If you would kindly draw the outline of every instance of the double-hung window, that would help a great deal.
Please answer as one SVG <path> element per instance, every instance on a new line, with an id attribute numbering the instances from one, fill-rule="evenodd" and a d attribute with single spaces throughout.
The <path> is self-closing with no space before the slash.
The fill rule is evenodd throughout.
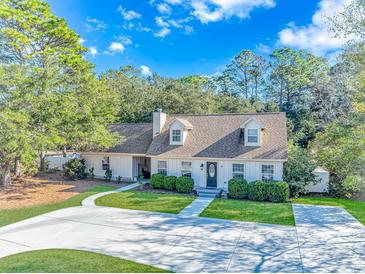
<path id="1" fill-rule="evenodd" d="M 172 130 L 172 142 L 181 142 L 181 130 Z"/>
<path id="2" fill-rule="evenodd" d="M 158 161 L 157 164 L 157 171 L 158 173 L 163 175 L 167 175 L 167 161 Z"/>
<path id="3" fill-rule="evenodd" d="M 187 177 L 191 177 L 192 175 L 192 163 L 189 161 L 182 161 L 181 164 L 181 175 Z"/>
<path id="4" fill-rule="evenodd" d="M 102 170 L 109 170 L 110 168 L 110 158 L 108 157 L 103 157 L 102 162 Z"/>
<path id="5" fill-rule="evenodd" d="M 248 143 L 258 143 L 258 129 L 248 129 L 247 133 L 248 133 L 247 139 Z"/>
<path id="6" fill-rule="evenodd" d="M 237 178 L 244 179 L 244 164 L 233 164 L 232 167 L 232 176 L 233 178 Z"/>
<path id="7" fill-rule="evenodd" d="M 274 165 L 262 165 L 261 169 L 262 173 L 262 180 L 265 182 L 272 182 L 274 177 Z"/>

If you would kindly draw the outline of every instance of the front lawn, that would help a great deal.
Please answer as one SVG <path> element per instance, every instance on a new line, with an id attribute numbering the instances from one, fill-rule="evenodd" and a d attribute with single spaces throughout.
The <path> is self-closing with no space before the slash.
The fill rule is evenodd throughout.
<path id="1" fill-rule="evenodd" d="M 167 272 L 167 271 L 150 266 L 114 257 L 91 252 L 75 250 L 55 249 L 48 249 L 21 253 L 5 257 L 0 260 L 0 272 L 5 273 L 75 273 L 117 273 L 121 272 L 126 273 Z"/>
<path id="2" fill-rule="evenodd" d="M 206 217 L 224 219 L 253 222 L 286 225 L 294 226 L 295 224 L 292 207 L 290 203 L 280 203 L 260 202 L 244 200 L 220 199 L 216 199 L 199 215 L 202 217 Z"/>
<path id="3" fill-rule="evenodd" d="M 152 211 L 170 213 L 177 214 L 194 200 L 195 196 L 190 195 L 168 194 L 160 194 L 147 192 L 133 191 L 126 191 L 128 192 L 114 193 L 98 198 L 95 202 L 97 206 L 105 206 L 137 210 Z"/>
<path id="4" fill-rule="evenodd" d="M 26 219 L 39 215 L 52 211 L 60 209 L 65 208 L 76 206 L 80 206 L 82 200 L 83 200 L 89 196 L 96 194 L 96 193 L 110 191 L 116 189 L 115 187 L 107 186 L 97 186 L 79 194 L 72 197 L 65 201 L 57 203 L 54 203 L 37 206 L 21 208 L 0 210 L 0 227 Z"/>
<path id="5" fill-rule="evenodd" d="M 295 199 L 292 203 L 303 204 L 323 205 L 332 206 L 339 206 L 344 208 L 345 209 L 360 222 L 364 225 L 365 225 L 365 202 L 358 201 L 346 199 L 335 198 L 317 197 L 303 196 L 303 197 Z"/>

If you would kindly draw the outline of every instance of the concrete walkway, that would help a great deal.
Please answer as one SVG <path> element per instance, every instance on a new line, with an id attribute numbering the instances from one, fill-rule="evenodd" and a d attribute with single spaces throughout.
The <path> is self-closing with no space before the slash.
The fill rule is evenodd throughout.
<path id="1" fill-rule="evenodd" d="M 197 197 L 194 201 L 179 213 L 179 216 L 182 217 L 187 218 L 198 217 L 203 210 L 214 200 L 214 197 Z"/>
<path id="2" fill-rule="evenodd" d="M 365 272 L 365 227 L 360 223 L 345 210 L 339 207 L 304 205 L 297 205 L 293 205 L 297 229 L 300 251 L 303 264 L 303 270 L 306 272 Z"/>
<path id="3" fill-rule="evenodd" d="M 96 194 L 88 197 L 81 202 L 81 205 L 87 207 L 92 207 L 96 206 L 95 204 L 95 200 L 100 197 L 113 193 L 121 192 L 133 189 L 139 186 L 139 183 L 134 183 L 128 185 L 112 191 L 102 192 Z"/>

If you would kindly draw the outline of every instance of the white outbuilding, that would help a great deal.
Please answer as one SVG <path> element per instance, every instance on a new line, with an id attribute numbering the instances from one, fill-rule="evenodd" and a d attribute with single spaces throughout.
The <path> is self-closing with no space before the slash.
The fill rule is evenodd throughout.
<path id="1" fill-rule="evenodd" d="M 317 181 L 316 179 L 316 183 L 308 185 L 306 188 L 307 193 L 308 192 L 319 193 L 328 193 L 329 191 L 329 172 L 326 170 L 320 167 L 318 167 L 312 172 L 315 174 Z"/>

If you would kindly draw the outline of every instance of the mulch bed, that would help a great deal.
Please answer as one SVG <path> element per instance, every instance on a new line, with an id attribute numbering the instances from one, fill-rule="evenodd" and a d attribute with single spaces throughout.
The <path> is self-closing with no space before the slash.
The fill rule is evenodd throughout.
<path id="1" fill-rule="evenodd" d="M 75 181 L 64 178 L 61 173 L 46 173 L 33 177 L 23 177 L 18 179 L 14 179 L 11 185 L 7 187 L 0 187 L 0 209 L 8 209 L 26 207 L 44 204 L 59 202 L 69 199 L 69 198 L 96 186 L 102 185 L 120 187 L 127 185 L 126 183 L 122 183 L 118 184 L 113 182 L 106 182 L 102 180 L 81 180 Z"/>

